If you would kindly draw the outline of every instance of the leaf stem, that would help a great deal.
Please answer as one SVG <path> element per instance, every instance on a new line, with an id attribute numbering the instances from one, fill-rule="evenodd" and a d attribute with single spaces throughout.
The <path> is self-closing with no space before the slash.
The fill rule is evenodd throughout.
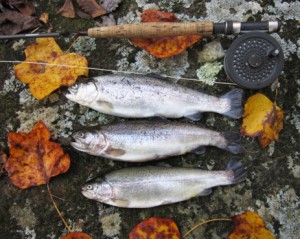
<path id="1" fill-rule="evenodd" d="M 184 234 L 182 238 L 185 238 L 186 237 L 193 231 L 197 228 L 205 224 L 216 221 L 230 221 L 233 219 L 227 218 L 215 218 L 217 219 L 213 219 L 202 222 L 197 224 L 187 232 Z"/>
<path id="2" fill-rule="evenodd" d="M 63 217 L 56 204 L 53 198 L 53 196 L 50 189 L 49 184 L 47 184 L 47 188 L 52 202 L 54 206 L 54 207 L 59 215 L 65 226 L 69 232 L 70 234 L 72 231 Z"/>

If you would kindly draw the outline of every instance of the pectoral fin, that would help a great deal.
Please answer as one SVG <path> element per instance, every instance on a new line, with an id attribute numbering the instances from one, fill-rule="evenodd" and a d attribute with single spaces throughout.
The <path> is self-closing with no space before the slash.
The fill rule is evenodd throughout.
<path id="1" fill-rule="evenodd" d="M 130 205 L 129 204 L 128 200 L 119 198 L 114 198 L 110 200 L 113 201 L 115 206 L 126 208 Z"/>
<path id="2" fill-rule="evenodd" d="M 108 102 L 104 101 L 99 101 L 97 102 L 100 107 L 107 111 L 111 111 L 113 108 L 112 104 Z"/>
<path id="3" fill-rule="evenodd" d="M 122 149 L 114 148 L 110 147 L 104 152 L 107 154 L 111 156 L 117 157 L 118 156 L 124 155 L 126 151 Z"/>

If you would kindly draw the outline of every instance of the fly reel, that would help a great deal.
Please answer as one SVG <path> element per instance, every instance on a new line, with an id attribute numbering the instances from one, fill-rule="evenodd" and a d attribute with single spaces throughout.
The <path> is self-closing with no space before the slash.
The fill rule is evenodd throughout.
<path id="1" fill-rule="evenodd" d="M 251 33 L 247 33 L 239 37 L 233 42 L 224 58 L 224 66 L 227 76 L 234 82 L 243 88 L 254 89 L 258 89 L 263 88 L 273 83 L 279 76 L 282 70 L 284 62 L 284 58 L 282 49 L 277 41 L 272 37 L 266 33 L 260 32 L 253 32 Z"/>

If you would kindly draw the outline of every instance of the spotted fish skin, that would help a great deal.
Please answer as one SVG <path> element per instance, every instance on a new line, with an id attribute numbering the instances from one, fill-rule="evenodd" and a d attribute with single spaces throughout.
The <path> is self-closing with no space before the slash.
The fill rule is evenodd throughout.
<path id="1" fill-rule="evenodd" d="M 70 100 L 91 108 L 97 111 L 115 116 L 137 118 L 155 117 L 156 116 L 170 118 L 178 118 L 185 117 L 194 120 L 199 120 L 201 112 L 214 112 L 234 118 L 241 118 L 243 111 L 242 102 L 243 90 L 239 89 L 234 89 L 220 97 L 211 96 L 183 86 L 178 84 L 174 84 L 165 79 L 160 79 L 147 76 L 129 75 L 103 75 L 95 78 L 92 82 L 77 84 L 69 88 L 69 93 L 65 96 Z"/>
<path id="2" fill-rule="evenodd" d="M 147 208 L 184 201 L 197 196 L 206 196 L 212 192 L 211 188 L 217 186 L 235 184 L 244 180 L 246 176 L 246 171 L 240 162 L 230 161 L 225 171 L 208 171 L 190 168 L 160 167 L 151 166 L 127 168 L 114 171 L 106 175 L 101 179 L 99 178 L 92 182 L 88 183 L 82 187 L 82 194 L 86 197 L 100 202 L 118 207 L 133 208 Z"/>
<path id="3" fill-rule="evenodd" d="M 238 142 L 241 134 L 229 132 L 219 132 L 202 128 L 192 124 L 166 121 L 130 121 L 101 126 L 101 129 L 79 131 L 73 135 L 74 141 L 70 143 L 76 149 L 85 152 L 89 154 L 117 160 L 132 162 L 140 162 L 165 158 L 170 156 L 181 155 L 189 152 L 193 152 L 197 154 L 204 153 L 206 146 L 214 146 L 236 154 L 243 152 L 243 149 Z"/>

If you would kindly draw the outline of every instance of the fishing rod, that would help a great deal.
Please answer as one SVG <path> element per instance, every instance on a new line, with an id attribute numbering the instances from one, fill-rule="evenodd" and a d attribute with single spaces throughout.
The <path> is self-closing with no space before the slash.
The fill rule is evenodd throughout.
<path id="1" fill-rule="evenodd" d="M 211 36 L 215 34 L 223 34 L 227 35 L 254 32 L 275 32 L 279 31 L 282 25 L 279 20 L 271 20 L 273 21 L 250 22 L 243 22 L 227 21 L 223 23 L 215 23 L 211 21 L 185 22 L 156 22 L 138 23 L 90 28 L 85 31 L 71 32 L 49 33 L 15 34 L 17 35 L 0 35 L 0 40 L 30 38 L 59 37 L 86 36 L 97 38 L 153 38 L 188 35 L 195 35 L 199 34 L 205 37 Z"/>

